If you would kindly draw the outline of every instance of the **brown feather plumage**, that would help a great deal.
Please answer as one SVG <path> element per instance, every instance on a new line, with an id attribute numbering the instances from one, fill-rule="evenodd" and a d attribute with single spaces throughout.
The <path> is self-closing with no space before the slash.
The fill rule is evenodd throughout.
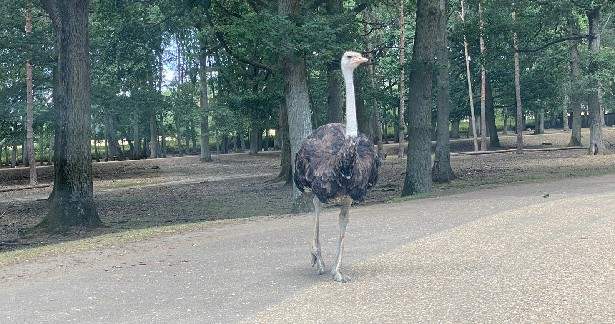
<path id="1" fill-rule="evenodd" d="M 381 162 L 372 143 L 365 135 L 360 134 L 355 138 L 346 138 L 344 125 L 336 123 L 320 126 L 305 140 L 295 157 L 295 165 L 294 182 L 301 191 L 309 189 L 318 197 L 321 202 L 327 202 L 342 196 L 349 196 L 356 201 L 363 201 L 368 190 L 376 184 L 378 177 L 378 170 Z"/>

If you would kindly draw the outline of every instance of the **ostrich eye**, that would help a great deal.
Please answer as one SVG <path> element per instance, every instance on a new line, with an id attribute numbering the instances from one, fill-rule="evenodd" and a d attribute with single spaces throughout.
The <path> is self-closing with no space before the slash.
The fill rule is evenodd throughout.
<path id="1" fill-rule="evenodd" d="M 352 56 L 348 55 L 350 56 L 347 56 L 348 59 L 352 59 Z"/>

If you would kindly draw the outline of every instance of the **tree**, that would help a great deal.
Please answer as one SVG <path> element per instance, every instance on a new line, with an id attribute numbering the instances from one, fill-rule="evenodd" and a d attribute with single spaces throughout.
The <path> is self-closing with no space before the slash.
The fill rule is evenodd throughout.
<path id="1" fill-rule="evenodd" d="M 448 10 L 448 0 L 439 0 L 439 6 L 438 29 L 436 39 L 436 85 L 437 93 L 436 97 L 437 109 L 437 137 L 434 161 L 432 172 L 433 181 L 438 182 L 448 182 L 454 178 L 454 174 L 450 164 L 450 149 L 449 140 L 450 136 L 449 127 L 450 108 L 449 77 L 450 63 L 448 45 Z"/>
<path id="2" fill-rule="evenodd" d="M 605 147 L 602 135 L 602 124 L 603 113 L 601 107 L 600 83 L 597 78 L 598 68 L 597 57 L 600 52 L 600 45 L 601 37 L 600 30 L 601 6 L 599 5 L 588 9 L 587 15 L 589 26 L 589 47 L 590 57 L 589 72 L 590 82 L 588 94 L 588 108 L 590 116 L 590 139 L 589 154 L 593 155 L 604 154 Z"/>
<path id="3" fill-rule="evenodd" d="M 284 80 L 284 87 L 285 101 L 287 106 L 289 135 L 291 147 L 291 164 L 294 171 L 294 161 L 295 155 L 303 141 L 312 133 L 312 125 L 307 80 L 307 72 L 305 59 L 302 55 L 291 48 L 288 48 L 281 58 L 282 72 Z M 297 0 L 279 0 L 278 12 L 280 16 L 290 20 L 291 24 L 299 15 L 301 6 L 301 2 Z M 301 193 L 293 183 L 293 197 L 295 208 L 299 208 Z M 282 44 L 287 46 L 290 44 Z"/>
<path id="4" fill-rule="evenodd" d="M 478 0 L 479 23 L 479 27 L 480 31 L 479 36 L 481 59 L 480 67 L 481 77 L 481 90 L 480 101 L 481 113 L 480 120 L 481 140 L 481 144 L 480 146 L 482 151 L 486 151 L 488 147 L 487 141 L 486 106 L 486 99 L 487 83 L 485 65 L 485 55 L 486 49 L 484 37 L 484 26 L 483 9 L 482 0 Z"/>
<path id="5" fill-rule="evenodd" d="M 201 148 L 200 157 L 201 161 L 206 162 L 212 161 L 211 155 L 209 151 L 209 109 L 208 86 L 207 59 L 207 47 L 204 39 L 204 35 L 201 35 L 200 44 L 199 63 L 200 85 L 200 104 L 201 112 L 200 121 L 201 133 L 200 142 Z"/>
<path id="6" fill-rule="evenodd" d="M 415 37 L 409 82 L 410 87 L 409 106 L 409 116 L 411 116 L 409 126 L 409 135 L 408 154 L 406 173 L 402 195 L 410 195 L 420 193 L 429 193 L 432 187 L 431 166 L 431 128 L 432 86 L 434 66 L 434 56 L 436 48 L 433 41 L 438 35 L 438 23 L 440 15 L 439 0 L 417 0 Z"/>
<path id="7" fill-rule="evenodd" d="M 404 151 L 404 143 L 406 124 L 404 120 L 405 112 L 405 41 L 405 21 L 404 4 L 405 0 L 400 0 L 399 9 L 400 40 L 399 41 L 399 63 L 400 67 L 399 80 L 399 102 L 398 127 L 399 131 L 398 146 L 398 158 L 402 158 Z"/>
<path id="8" fill-rule="evenodd" d="M 466 73 L 468 92 L 468 98 L 470 106 L 470 119 L 473 136 L 474 151 L 478 151 L 478 144 L 477 137 L 476 122 L 474 110 L 474 104 L 472 86 L 472 80 L 470 66 L 470 58 L 468 48 L 468 44 L 465 32 L 463 37 L 464 41 L 464 53 L 465 59 Z M 463 24 L 465 24 L 465 9 L 464 0 L 461 0 L 461 14 L 460 16 Z"/>
<path id="9" fill-rule="evenodd" d="M 523 152 L 523 134 L 524 126 L 523 110 L 521 98 L 521 81 L 520 69 L 519 52 L 518 37 L 516 29 L 513 32 L 514 63 L 514 73 L 515 79 L 514 83 L 515 87 L 516 109 L 516 115 L 517 147 L 516 149 L 519 154 Z M 512 18 L 514 24 L 516 21 L 516 12 L 513 4 Z"/>
<path id="10" fill-rule="evenodd" d="M 38 226 L 52 232 L 61 231 L 74 226 L 92 228 L 102 224 L 97 212 L 93 196 L 93 188 L 90 143 L 90 77 L 88 15 L 89 0 L 43 0 L 43 6 L 51 18 L 56 36 L 58 61 L 53 94 L 56 127 L 54 161 L 54 186 L 50 198 L 50 208 L 47 215 Z"/>
<path id="11" fill-rule="evenodd" d="M 26 152 L 29 168 L 29 182 L 31 186 L 38 184 L 37 177 L 35 153 L 34 146 L 33 121 L 33 80 L 31 59 L 29 57 L 26 63 L 26 83 L 27 87 L 26 132 Z M 26 21 L 25 26 L 26 36 L 31 36 L 32 32 L 32 10 L 30 1 L 26 1 Z"/>

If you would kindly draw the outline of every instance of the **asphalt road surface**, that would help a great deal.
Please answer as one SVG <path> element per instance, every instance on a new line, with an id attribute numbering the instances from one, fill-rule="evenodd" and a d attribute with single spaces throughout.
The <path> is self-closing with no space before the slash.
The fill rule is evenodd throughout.
<path id="1" fill-rule="evenodd" d="M 332 282 L 329 275 L 318 276 L 309 264 L 309 242 L 312 224 L 312 215 L 269 217 L 213 223 L 202 230 L 126 244 L 107 249 L 40 258 L 0 269 L 0 323 L 111 323 L 324 322 L 615 322 L 615 175 L 539 184 L 524 184 L 442 197 L 351 209 L 343 269 L 353 280 L 346 284 Z M 332 265 L 337 234 L 337 209 L 327 209 L 320 221 L 326 268 Z"/>

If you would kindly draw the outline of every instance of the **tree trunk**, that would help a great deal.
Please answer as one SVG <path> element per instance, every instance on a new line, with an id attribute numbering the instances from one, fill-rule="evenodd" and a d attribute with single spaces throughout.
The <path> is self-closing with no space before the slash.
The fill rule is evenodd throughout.
<path id="1" fill-rule="evenodd" d="M 331 62 L 327 67 L 327 123 L 343 123 L 343 99 L 341 90 L 342 88 L 342 78 L 341 73 L 338 67 L 340 63 L 336 62 Z M 343 8 L 341 0 L 326 0 L 326 6 L 327 14 L 333 17 L 340 15 Z M 335 36 L 339 41 L 340 34 Z"/>
<path id="2" fill-rule="evenodd" d="M 475 118 L 474 102 L 473 97 L 472 82 L 470 66 L 470 58 L 469 53 L 468 44 L 465 31 L 464 32 L 464 53 L 466 69 L 466 75 L 468 91 L 469 102 L 470 108 L 470 120 L 473 137 L 474 152 L 479 150 L 477 132 Z M 461 13 L 460 17 L 464 25 L 465 23 L 465 4 L 464 0 L 461 0 Z"/>
<path id="3" fill-rule="evenodd" d="M 259 146 L 260 148 L 259 141 L 259 133 L 263 131 L 258 127 L 254 126 L 252 126 L 250 130 L 250 147 L 249 154 L 254 155 L 256 155 L 259 151 Z"/>
<path id="4" fill-rule="evenodd" d="M 600 30 L 600 25 L 601 7 L 599 6 L 588 11 L 587 14 L 589 25 L 589 50 L 590 54 L 589 73 L 589 77 L 590 81 L 588 95 L 588 107 L 590 118 L 590 138 L 589 155 L 605 154 L 605 147 L 602 134 L 602 118 L 600 83 L 597 77 L 598 67 L 597 57 L 600 51 L 600 43 L 601 39 Z"/>
<path id="5" fill-rule="evenodd" d="M 516 109 L 516 121 L 517 140 L 516 145 L 518 154 L 523 153 L 523 131 L 525 127 L 523 111 L 522 103 L 521 98 L 520 75 L 520 66 L 519 53 L 517 32 L 515 31 L 513 34 L 514 58 L 514 65 L 515 87 Z M 516 13 L 513 8 L 512 16 L 513 20 L 513 24 L 516 24 Z"/>
<path id="6" fill-rule="evenodd" d="M 281 153 L 280 172 L 276 179 L 279 181 L 283 181 L 287 184 L 291 184 L 292 180 L 291 152 L 289 135 L 288 134 L 288 117 L 286 105 L 283 102 L 280 106 L 278 135 L 280 136 L 281 148 Z"/>
<path id="7" fill-rule="evenodd" d="M 535 134 L 544 134 L 544 118 L 545 120 L 544 111 L 544 107 L 542 107 L 536 112 L 535 125 Z"/>
<path id="8" fill-rule="evenodd" d="M 90 76 L 88 21 L 88 0 L 43 0 L 45 9 L 52 19 L 57 42 L 58 65 L 53 94 L 56 128 L 54 158 L 54 187 L 49 199 L 50 207 L 47 215 L 38 226 L 52 232 L 63 231 L 73 226 L 90 228 L 100 226 L 102 222 L 98 216 L 93 196 L 93 188 L 90 143 L 90 91 L 91 87 Z"/>
<path id="9" fill-rule="evenodd" d="M 437 115 L 436 145 L 434 163 L 432 170 L 433 181 L 438 182 L 448 182 L 454 178 L 454 174 L 451 167 L 450 160 L 450 145 L 449 141 L 450 137 L 449 128 L 450 103 L 449 82 L 449 77 L 450 61 L 448 53 L 448 43 L 447 16 L 448 0 L 439 0 L 439 7 L 438 28 L 436 40 L 436 63 Z"/>
<path id="10" fill-rule="evenodd" d="M 149 142 L 149 146 L 150 152 L 149 157 L 153 159 L 158 158 L 158 133 L 157 129 L 156 116 L 154 111 L 151 111 L 149 117 L 150 138 Z"/>
<path id="11" fill-rule="evenodd" d="M 373 133 L 372 127 L 373 125 L 371 115 L 371 108 L 365 105 L 364 94 L 364 89 L 365 83 L 358 79 L 355 83 L 355 93 L 357 120 L 358 128 L 359 132 L 367 136 L 371 140 L 373 140 Z"/>
<path id="12" fill-rule="evenodd" d="M 295 155 L 304 141 L 312 132 L 311 123 L 311 112 L 308 88 L 307 83 L 307 71 L 305 59 L 297 53 L 290 53 L 283 56 L 281 60 L 283 71 L 285 100 L 287 105 L 288 113 L 289 134 L 291 146 L 291 164 L 294 173 L 294 159 Z M 300 13 L 300 1 L 296 0 L 279 0 L 279 15 L 283 17 L 289 17 L 292 22 Z M 301 194 L 293 183 L 293 210 L 300 210 L 306 209 L 306 202 L 301 199 Z"/>
<path id="13" fill-rule="evenodd" d="M 161 126 L 159 128 L 161 141 L 160 142 L 160 151 L 161 157 L 166 158 L 166 152 L 167 148 L 166 141 L 166 131 L 164 123 L 164 113 L 162 113 L 161 116 L 159 125 Z"/>
<path id="14" fill-rule="evenodd" d="M 490 76 L 486 75 L 486 117 L 487 129 L 489 134 L 490 140 L 490 147 L 499 147 L 500 145 L 497 129 L 495 117 L 495 107 L 492 89 L 489 77 Z"/>
<path id="15" fill-rule="evenodd" d="M 11 152 L 11 168 L 15 168 L 17 165 L 17 145 L 15 144 L 13 144 Z"/>
<path id="16" fill-rule="evenodd" d="M 201 132 L 200 137 L 200 143 L 201 147 L 200 154 L 200 160 L 203 162 L 208 162 L 212 161 L 211 154 L 209 150 L 209 112 L 208 87 L 207 64 L 207 47 L 203 36 L 200 41 L 199 70 L 200 82 L 200 106 L 201 110 L 200 123 Z"/>
<path id="17" fill-rule="evenodd" d="M 399 58 L 400 69 L 399 90 L 400 99 L 398 119 L 398 158 L 402 159 L 404 152 L 404 146 L 405 130 L 406 124 L 404 120 L 405 110 L 405 40 L 405 17 L 404 6 L 405 0 L 400 0 L 399 3 L 400 19 L 399 17 L 400 29 Z"/>
<path id="18" fill-rule="evenodd" d="M 33 88 L 32 65 L 29 57 L 26 63 L 26 83 L 27 87 L 26 114 L 26 153 L 29 169 L 29 183 L 32 187 L 38 183 L 37 176 L 35 155 L 34 148 L 33 121 Z M 26 36 L 30 37 L 32 33 L 32 18 L 31 5 L 30 1 L 26 1 L 26 22 L 25 26 Z M 31 48 L 30 49 L 29 55 L 32 55 Z"/>
<path id="19" fill-rule="evenodd" d="M 176 142 L 178 155 L 181 156 L 184 154 L 184 148 L 182 142 L 182 133 L 181 128 L 180 121 L 177 115 L 174 116 L 174 120 L 176 131 Z M 185 146 L 188 146 L 187 142 Z"/>
<path id="20" fill-rule="evenodd" d="M 479 22 L 479 38 L 481 58 L 482 58 L 480 65 L 481 79 L 481 89 L 480 102 L 481 112 L 480 121 L 481 137 L 481 141 L 480 145 L 481 151 L 485 151 L 488 149 L 487 138 L 486 115 L 487 117 L 486 108 L 486 93 L 487 87 L 486 72 L 484 64 L 486 48 L 484 38 L 484 22 L 483 13 L 482 0 L 478 0 Z"/>
<path id="21" fill-rule="evenodd" d="M 140 136 L 139 131 L 140 133 L 139 124 L 139 117 L 138 112 L 134 112 L 132 116 L 132 121 L 131 119 L 132 127 L 132 140 L 133 144 L 131 152 L 132 159 L 136 159 L 134 160 L 140 159 L 141 146 L 140 145 Z"/>
<path id="22" fill-rule="evenodd" d="M 460 138 L 459 132 L 460 126 L 460 120 L 456 119 L 455 119 L 451 121 L 450 139 L 451 138 L 456 138 L 454 139 Z"/>
<path id="23" fill-rule="evenodd" d="M 109 154 L 113 159 L 117 159 L 120 155 L 121 150 L 119 146 L 117 137 L 116 136 L 116 122 L 115 117 L 112 112 L 105 112 L 105 135 L 109 148 Z"/>
<path id="24" fill-rule="evenodd" d="M 430 193 L 432 186 L 431 171 L 432 167 L 431 154 L 431 119 L 432 97 L 432 79 L 434 68 L 435 47 L 433 41 L 438 35 L 439 0 L 417 0 L 416 26 L 410 76 L 409 106 L 411 110 L 409 115 L 413 117 L 410 121 L 408 134 L 410 139 L 408 146 L 408 157 L 405 180 L 402 194 L 403 196 L 421 193 Z"/>
<path id="25" fill-rule="evenodd" d="M 570 129 L 568 122 L 568 109 L 566 108 L 567 102 L 563 109 L 562 114 L 562 122 L 563 122 L 562 126 L 564 131 L 569 131 Z M 569 102 L 569 97 L 568 100 Z"/>

